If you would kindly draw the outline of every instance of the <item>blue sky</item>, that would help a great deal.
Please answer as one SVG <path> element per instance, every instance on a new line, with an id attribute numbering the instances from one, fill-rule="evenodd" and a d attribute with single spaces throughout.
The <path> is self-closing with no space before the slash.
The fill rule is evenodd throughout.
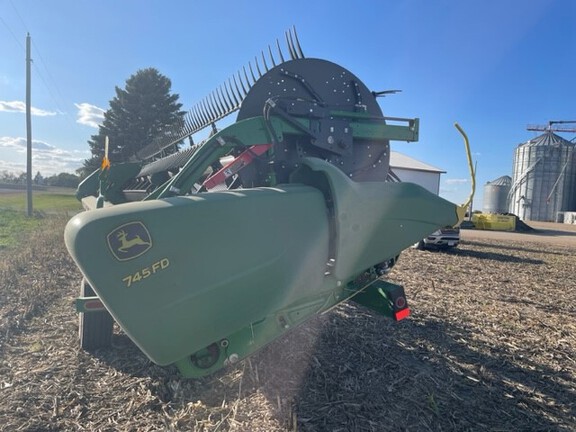
<path id="1" fill-rule="evenodd" d="M 419 143 L 392 143 L 392 148 L 448 172 L 442 176 L 441 195 L 454 202 L 463 202 L 471 186 L 461 139 L 452 124 L 457 120 L 468 133 L 478 169 L 475 208 L 481 208 L 483 184 L 503 175 L 511 175 L 514 147 L 538 134 L 526 130 L 526 124 L 544 124 L 549 120 L 576 120 L 575 100 L 576 2 L 569 0 L 503 0 L 315 1 L 165 1 L 0 0 L 0 171 L 23 172 L 25 168 L 25 38 L 28 31 L 32 38 L 32 87 L 34 158 L 33 171 L 48 175 L 64 171 L 73 172 L 89 154 L 87 143 L 114 94 L 114 86 L 123 87 L 127 78 L 141 68 L 154 67 L 172 80 L 172 91 L 178 93 L 186 111 L 220 84 L 295 24 L 305 56 L 332 60 L 353 72 L 372 90 L 399 89 L 403 92 L 379 100 L 386 116 L 421 118 Z M 561 135 L 570 140 L 575 135 Z"/>

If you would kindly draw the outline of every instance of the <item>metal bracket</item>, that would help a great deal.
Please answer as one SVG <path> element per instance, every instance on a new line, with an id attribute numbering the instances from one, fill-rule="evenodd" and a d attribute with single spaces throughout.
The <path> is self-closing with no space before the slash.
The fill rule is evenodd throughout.
<path id="1" fill-rule="evenodd" d="M 405 294 L 403 287 L 380 279 L 376 281 L 365 289 L 351 298 L 352 301 L 367 307 L 382 315 L 392 318 L 398 321 L 408 316 L 409 312 Z"/>

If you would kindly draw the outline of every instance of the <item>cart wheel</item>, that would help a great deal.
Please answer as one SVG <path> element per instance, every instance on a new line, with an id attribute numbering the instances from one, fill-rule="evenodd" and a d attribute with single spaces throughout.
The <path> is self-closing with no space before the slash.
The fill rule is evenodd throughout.
<path id="1" fill-rule="evenodd" d="M 79 313 L 79 335 L 81 348 L 87 351 L 91 351 L 97 349 L 111 346 L 111 342 L 113 331 L 113 326 L 114 320 L 107 310 L 102 312 Z M 83 297 L 90 297 L 96 295 L 92 288 L 84 278 L 81 284 L 81 290 L 80 295 Z"/>

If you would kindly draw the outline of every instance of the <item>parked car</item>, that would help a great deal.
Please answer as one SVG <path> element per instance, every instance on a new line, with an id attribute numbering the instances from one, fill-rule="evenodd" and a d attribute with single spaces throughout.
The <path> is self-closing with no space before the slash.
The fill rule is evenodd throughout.
<path id="1" fill-rule="evenodd" d="M 437 249 L 450 249 L 458 246 L 460 239 L 460 227 L 446 227 L 435 231 L 425 238 L 416 243 L 414 247 L 420 250 L 436 248 Z"/>

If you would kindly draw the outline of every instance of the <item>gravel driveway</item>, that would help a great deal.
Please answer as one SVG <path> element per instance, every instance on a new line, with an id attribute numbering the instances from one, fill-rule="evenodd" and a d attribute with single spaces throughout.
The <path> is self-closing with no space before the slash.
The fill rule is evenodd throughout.
<path id="1" fill-rule="evenodd" d="M 576 225 L 557 223 L 528 221 L 527 224 L 535 230 L 528 232 L 513 232 L 466 229 L 461 230 L 461 236 L 463 240 L 472 239 L 484 239 L 521 242 L 534 242 L 564 246 L 572 246 L 576 245 Z"/>

